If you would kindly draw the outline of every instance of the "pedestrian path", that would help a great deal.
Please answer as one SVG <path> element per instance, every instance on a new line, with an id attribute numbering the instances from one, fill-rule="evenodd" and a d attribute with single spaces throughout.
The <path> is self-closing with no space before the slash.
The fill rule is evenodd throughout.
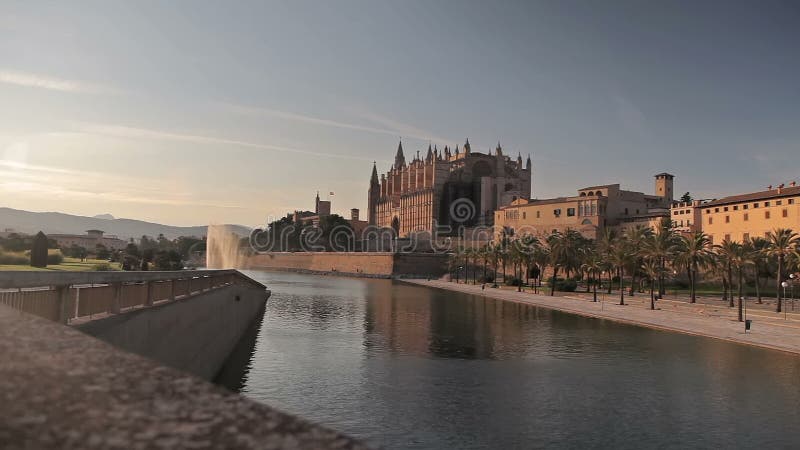
<path id="1" fill-rule="evenodd" d="M 626 296 L 626 306 L 618 305 L 618 296 L 599 296 L 596 303 L 581 295 L 552 297 L 531 292 L 518 292 L 514 289 L 502 289 L 465 284 L 439 280 L 404 279 L 401 281 L 413 284 L 484 296 L 497 299 L 522 303 L 575 314 L 664 330 L 703 336 L 793 353 L 800 355 L 800 318 L 798 314 L 784 315 L 761 309 L 749 310 L 746 318 L 752 320 L 752 329 L 746 333 L 744 323 L 738 322 L 737 309 L 707 304 L 696 304 L 664 299 L 657 301 L 657 310 L 650 310 L 649 294 L 638 294 L 633 297 Z"/>

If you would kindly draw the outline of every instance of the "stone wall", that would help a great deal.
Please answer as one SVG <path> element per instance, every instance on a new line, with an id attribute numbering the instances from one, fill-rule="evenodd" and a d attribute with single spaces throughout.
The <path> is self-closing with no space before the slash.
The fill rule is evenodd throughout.
<path id="1" fill-rule="evenodd" d="M 270 291 L 247 285 L 235 284 L 218 288 L 187 298 L 93 320 L 75 327 L 82 331 L 120 348 L 155 360 L 161 363 L 210 380 L 217 374 L 245 332 L 264 306 Z"/>
<path id="2" fill-rule="evenodd" d="M 305 272 L 388 278 L 393 277 L 424 276 L 438 277 L 445 273 L 447 256 L 442 254 L 412 253 L 377 253 L 355 252 L 350 253 L 318 252 L 271 252 L 251 256 L 245 259 L 243 268 L 248 269 L 281 270 Z"/>

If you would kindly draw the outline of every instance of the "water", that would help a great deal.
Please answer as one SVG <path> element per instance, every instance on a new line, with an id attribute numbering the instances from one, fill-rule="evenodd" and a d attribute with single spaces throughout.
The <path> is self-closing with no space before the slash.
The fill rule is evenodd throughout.
<path id="1" fill-rule="evenodd" d="M 411 448 L 507 449 L 548 447 L 665 448 L 800 447 L 797 425 L 800 420 L 800 357 L 704 338 L 656 331 L 467 295 L 389 281 L 323 277 L 283 273 L 248 272 L 273 290 L 261 325 L 242 346 L 239 363 L 232 363 L 225 383 L 239 388 L 244 395 L 360 438 L 373 445 L 392 449 Z"/>

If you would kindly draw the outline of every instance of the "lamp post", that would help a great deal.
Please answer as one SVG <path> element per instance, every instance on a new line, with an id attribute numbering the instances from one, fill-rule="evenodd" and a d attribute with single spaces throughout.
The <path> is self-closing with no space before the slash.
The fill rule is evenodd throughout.
<path id="1" fill-rule="evenodd" d="M 793 273 L 789 274 L 790 280 L 790 292 L 792 304 L 792 311 L 794 311 L 794 298 L 793 289 L 795 282 L 796 275 Z"/>
<path id="2" fill-rule="evenodd" d="M 781 284 L 781 285 L 783 288 L 783 297 L 785 300 L 786 294 L 786 288 L 789 287 L 789 283 L 787 281 L 783 281 Z M 784 308 L 785 321 L 786 320 L 788 319 L 787 315 L 788 309 L 786 308 Z"/>

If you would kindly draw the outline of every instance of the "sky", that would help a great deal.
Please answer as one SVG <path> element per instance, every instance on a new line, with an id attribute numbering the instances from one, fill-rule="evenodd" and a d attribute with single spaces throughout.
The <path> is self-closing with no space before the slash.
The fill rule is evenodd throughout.
<path id="1" fill-rule="evenodd" d="M 675 191 L 706 199 L 761 189 L 800 178 L 800 4 L 793 1 L 541 1 L 233 1 L 95 1 L 57 2 L 0 0 L 0 207 L 90 215 L 103 214 L 180 225 L 231 223 L 258 226 L 296 209 L 313 209 L 315 191 L 333 201 L 333 210 L 346 216 L 353 206 L 366 213 L 366 196 L 373 160 L 381 173 L 389 168 L 400 138 L 408 157 L 432 144 L 454 146 L 469 138 L 473 151 L 487 151 L 500 142 L 508 154 L 533 157 L 533 197 L 573 195 L 579 187 L 620 182 L 624 188 L 653 193 L 653 174 L 666 171 L 675 174 Z"/>

